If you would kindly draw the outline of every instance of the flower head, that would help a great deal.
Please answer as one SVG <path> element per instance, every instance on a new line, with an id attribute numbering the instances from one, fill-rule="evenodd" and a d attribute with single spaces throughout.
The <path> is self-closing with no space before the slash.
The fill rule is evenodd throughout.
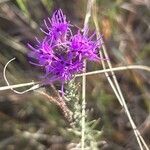
<path id="1" fill-rule="evenodd" d="M 46 20 L 44 20 L 45 25 L 48 31 L 47 33 L 46 31 L 46 34 L 54 38 L 55 41 L 60 42 L 65 42 L 67 38 L 67 37 L 71 31 L 70 28 L 71 25 L 70 24 L 66 19 L 66 17 L 63 13 L 61 9 L 57 10 L 53 13 L 51 20 L 49 17 L 48 20 L 48 24 Z"/>
<path id="2" fill-rule="evenodd" d="M 96 61 L 100 59 L 98 56 L 98 50 L 101 45 L 99 41 L 100 40 L 95 41 L 91 39 L 94 37 L 94 34 L 90 37 L 87 36 L 82 34 L 79 30 L 78 33 L 74 35 L 71 39 L 71 51 L 75 52 L 76 54 L 80 56 L 80 59 L 84 58 L 85 60 L 85 58 L 90 60 L 92 61 Z"/>
<path id="3" fill-rule="evenodd" d="M 42 40 L 44 41 L 39 42 L 35 48 L 33 47 L 29 44 L 28 45 L 32 50 L 33 51 L 29 53 L 29 56 L 33 57 L 36 61 L 38 64 L 36 65 L 42 66 L 50 64 L 52 61 L 52 59 L 54 56 L 52 48 L 51 41 L 46 37 Z"/>
<path id="4" fill-rule="evenodd" d="M 52 19 L 48 18 L 49 24 L 44 20 L 44 22 L 48 31 L 46 32 L 42 29 L 45 34 L 44 38 L 41 40 L 37 40 L 37 45 L 33 47 L 29 44 L 30 49 L 32 50 L 29 55 L 34 59 L 34 62 L 30 62 L 35 65 L 40 66 L 44 69 L 45 73 L 45 80 L 50 82 L 59 81 L 63 83 L 69 80 L 77 73 L 81 72 L 83 69 L 83 60 L 88 59 L 86 60 L 96 61 L 100 59 L 98 55 L 98 48 L 100 48 L 101 44 L 98 40 L 94 40 L 94 34 L 88 38 L 87 33 L 85 36 L 82 32 L 78 31 L 77 34 L 73 35 L 72 34 L 70 27 L 71 27 L 70 23 L 66 21 L 66 17 L 63 13 L 61 9 L 60 9 L 56 11 L 55 11 L 51 18 Z"/>

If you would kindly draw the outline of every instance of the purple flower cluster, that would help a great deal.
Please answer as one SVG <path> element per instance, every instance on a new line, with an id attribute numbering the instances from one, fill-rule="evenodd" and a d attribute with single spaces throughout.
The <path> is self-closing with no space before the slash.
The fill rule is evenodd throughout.
<path id="1" fill-rule="evenodd" d="M 43 67 L 45 71 L 45 79 L 46 79 L 50 82 L 59 81 L 63 83 L 69 80 L 77 73 L 82 72 L 84 65 L 83 61 L 86 59 L 86 60 L 95 61 L 99 61 L 100 59 L 98 55 L 98 50 L 101 46 L 101 44 L 99 40 L 94 40 L 95 34 L 95 32 L 92 36 L 88 37 L 88 34 L 84 35 L 84 32 L 82 32 L 78 29 L 77 33 L 73 35 L 71 29 L 73 26 L 66 20 L 66 16 L 63 13 L 61 9 L 55 11 L 51 19 L 44 20 L 44 23 L 46 28 L 45 30 L 41 29 L 44 33 L 45 35 L 43 39 L 39 41 L 37 38 L 37 45 L 33 47 L 29 43 L 28 45 L 32 51 L 30 52 L 29 56 L 33 58 L 35 62 L 31 62 L 32 64 Z"/>

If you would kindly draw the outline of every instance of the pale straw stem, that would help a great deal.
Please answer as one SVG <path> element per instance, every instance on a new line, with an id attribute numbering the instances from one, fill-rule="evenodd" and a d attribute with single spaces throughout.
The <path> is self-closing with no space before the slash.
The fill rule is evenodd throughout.
<path id="1" fill-rule="evenodd" d="M 86 107 L 86 75 L 83 75 L 82 78 L 82 113 L 81 128 L 81 150 L 84 150 L 85 148 L 85 123 L 86 109 L 85 111 Z M 91 9 L 94 2 L 94 0 L 88 0 L 86 14 L 84 22 L 84 26 L 83 31 L 85 36 L 86 35 L 88 27 L 89 20 L 91 16 Z M 83 73 L 86 73 L 86 61 L 84 61 L 84 66 Z"/>
<path id="2" fill-rule="evenodd" d="M 149 66 L 137 65 L 132 65 L 128 66 L 125 66 L 115 67 L 111 69 L 107 69 L 101 70 L 92 71 L 88 72 L 75 75 L 75 77 L 82 77 L 83 75 L 88 76 L 93 75 L 102 74 L 106 72 L 116 71 L 114 72 L 120 71 L 135 70 L 142 70 L 150 72 L 150 68 Z M 0 87 L 0 91 L 2 91 L 12 89 L 24 87 L 38 84 L 38 82 L 35 82 L 33 81 L 31 82 L 18 84 L 5 86 Z"/>
<path id="3" fill-rule="evenodd" d="M 93 75 L 100 74 L 113 71 L 117 71 L 132 70 L 142 70 L 150 72 L 150 67 L 149 66 L 137 65 L 128 65 L 130 66 L 125 66 L 115 67 L 110 69 L 106 69 L 93 71 L 88 72 L 75 75 L 77 76 L 75 77 L 80 77 L 84 75 L 88 76 Z"/>

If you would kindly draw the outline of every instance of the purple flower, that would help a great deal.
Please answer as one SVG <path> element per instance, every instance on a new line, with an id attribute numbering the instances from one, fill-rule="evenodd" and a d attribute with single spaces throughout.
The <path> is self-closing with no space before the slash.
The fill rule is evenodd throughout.
<path id="1" fill-rule="evenodd" d="M 48 31 L 49 32 L 45 32 L 44 30 L 44 34 L 45 33 L 52 38 L 58 42 L 65 42 L 67 40 L 67 36 L 69 36 L 70 32 L 71 32 L 70 27 L 71 26 L 69 22 L 67 22 L 66 17 L 63 13 L 61 9 L 57 10 L 53 13 L 51 20 L 49 17 L 48 20 L 48 24 L 46 20 L 44 20 L 44 23 Z M 42 30 L 43 32 L 43 29 Z"/>
<path id="2" fill-rule="evenodd" d="M 37 65 L 41 66 L 45 66 L 46 65 L 51 64 L 52 60 L 53 56 L 54 58 L 54 53 L 52 47 L 51 41 L 46 37 L 42 40 L 44 41 L 38 42 L 38 43 L 36 47 L 37 48 L 32 47 L 29 43 L 28 45 L 30 49 L 31 47 L 32 51 L 32 52 L 29 53 L 29 56 L 33 58 L 34 58 L 37 63 Z"/>
<path id="3" fill-rule="evenodd" d="M 77 53 L 75 54 L 79 55 L 80 60 L 81 59 L 85 58 L 83 59 L 87 59 L 93 61 L 98 61 L 101 59 L 98 56 L 98 50 L 101 46 L 101 42 L 100 44 L 99 40 L 93 41 L 95 40 L 92 40 L 95 34 L 94 34 L 90 37 L 87 36 L 80 33 L 82 32 L 78 31 L 78 33 L 71 38 L 71 42 L 70 43 L 71 47 L 71 51 Z"/>
<path id="4" fill-rule="evenodd" d="M 48 23 L 44 20 L 45 25 L 47 29 L 47 32 L 42 29 L 45 34 L 44 38 L 41 40 L 37 40 L 37 44 L 34 47 L 29 44 L 28 45 L 31 50 L 32 50 L 29 54 L 29 56 L 33 58 L 32 62 L 31 63 L 37 66 L 39 66 L 43 68 L 45 72 L 44 79 L 47 83 L 57 81 L 61 81 L 62 85 L 67 81 L 71 79 L 74 75 L 82 71 L 84 66 L 83 65 L 83 60 L 87 59 L 88 60 L 95 61 L 100 60 L 99 56 L 98 55 L 98 50 L 101 46 L 101 44 L 98 40 L 94 40 L 94 38 L 95 34 L 89 37 L 88 37 L 87 33 L 85 36 L 82 32 L 78 31 L 76 35 L 72 35 L 70 23 L 66 21 L 66 17 L 63 13 L 61 9 L 60 9 L 56 11 L 55 11 L 51 18 L 52 19 L 48 18 Z"/>

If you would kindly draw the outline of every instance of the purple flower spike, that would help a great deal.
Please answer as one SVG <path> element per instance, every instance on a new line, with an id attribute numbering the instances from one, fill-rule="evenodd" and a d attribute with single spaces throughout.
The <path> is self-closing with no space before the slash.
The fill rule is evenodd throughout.
<path id="1" fill-rule="evenodd" d="M 101 59 L 98 56 L 98 50 L 101 46 L 100 42 L 98 41 L 100 40 L 95 41 L 91 39 L 94 37 L 94 33 L 91 37 L 88 37 L 80 33 L 80 30 L 77 34 L 72 37 L 71 41 L 70 45 L 71 43 L 71 51 L 77 53 L 75 54 L 79 55 L 79 58 L 82 59 L 88 59 L 92 61 L 97 61 Z"/>
<path id="2" fill-rule="evenodd" d="M 43 30 L 45 34 L 44 38 L 41 41 L 36 38 L 37 40 L 37 45 L 33 47 L 29 44 L 28 45 L 31 50 L 32 50 L 29 55 L 34 59 L 34 62 L 30 62 L 33 64 L 37 66 L 39 66 L 43 68 L 45 72 L 44 79 L 44 83 L 47 84 L 52 82 L 59 81 L 63 84 L 67 81 L 71 79 L 74 75 L 82 71 L 84 67 L 82 62 L 86 59 L 92 61 L 99 61 L 100 59 L 98 55 L 98 50 L 101 46 L 101 44 L 98 40 L 94 40 L 95 32 L 92 36 L 88 37 L 88 30 L 84 31 L 86 32 L 85 36 L 82 32 L 78 31 L 78 33 L 74 35 L 73 36 L 70 28 L 71 26 L 69 22 L 67 22 L 66 17 L 63 13 L 61 9 L 60 9 L 56 11 L 55 11 L 50 20 L 48 17 L 48 21 L 44 20 L 45 25 L 47 29 L 47 32 Z M 63 89 L 63 85 L 62 88 Z"/>
<path id="3" fill-rule="evenodd" d="M 57 42 L 65 42 L 67 39 L 67 35 L 68 37 L 71 31 L 70 28 L 71 24 L 70 26 L 69 22 L 67 22 L 66 17 L 63 13 L 61 9 L 57 10 L 53 13 L 52 19 L 48 18 L 48 24 L 46 20 L 44 20 L 44 23 L 48 31 L 49 32 L 47 32 L 42 29 L 41 30 L 47 35 L 54 38 Z"/>
<path id="4" fill-rule="evenodd" d="M 43 41 L 42 40 L 40 44 L 39 42 L 36 48 L 34 48 L 29 44 L 27 45 L 31 48 L 32 48 L 33 51 L 28 55 L 33 58 L 37 61 L 40 66 L 44 66 L 50 64 L 52 61 L 52 59 L 54 56 L 51 43 L 51 40 L 46 37 L 45 37 Z"/>

